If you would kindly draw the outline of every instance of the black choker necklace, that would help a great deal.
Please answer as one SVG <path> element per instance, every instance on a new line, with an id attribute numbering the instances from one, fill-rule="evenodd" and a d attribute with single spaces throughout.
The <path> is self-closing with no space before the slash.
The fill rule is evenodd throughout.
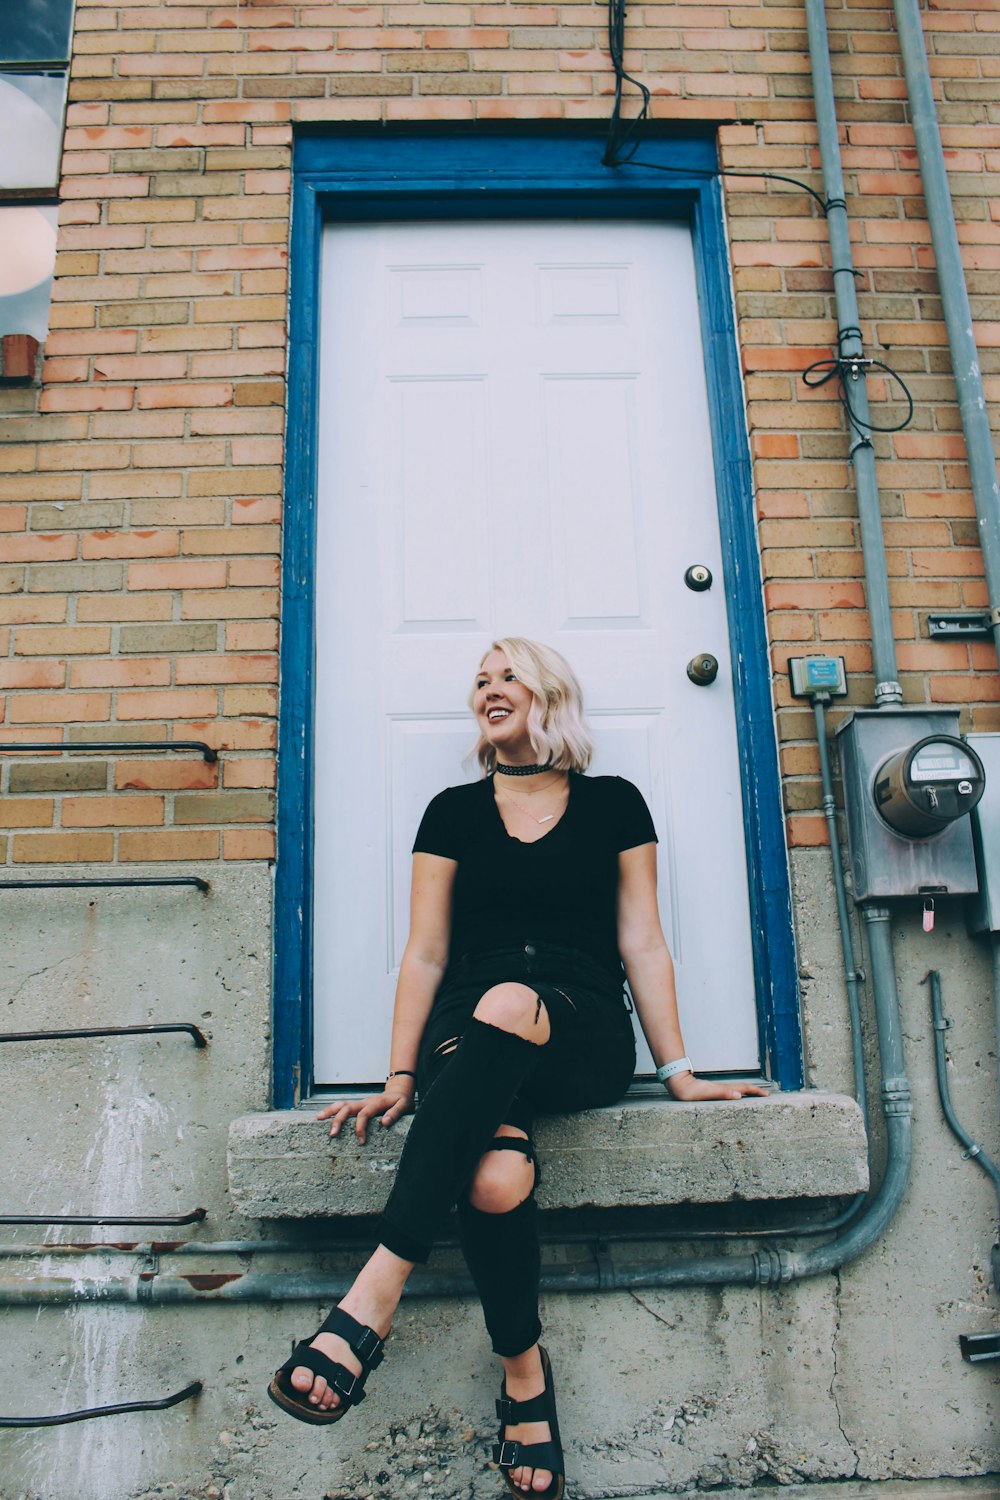
<path id="1" fill-rule="evenodd" d="M 551 769 L 551 762 L 544 765 L 535 764 L 527 765 L 508 765 L 496 761 L 495 770 L 502 774 L 512 776 L 527 776 L 541 773 Z"/>

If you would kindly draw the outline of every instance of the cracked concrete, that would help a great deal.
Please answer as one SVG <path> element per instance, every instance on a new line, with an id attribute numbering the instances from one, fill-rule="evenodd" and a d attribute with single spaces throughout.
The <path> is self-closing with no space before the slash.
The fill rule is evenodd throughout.
<path id="1" fill-rule="evenodd" d="M 829 1392 L 836 1414 L 838 1425 L 846 1444 L 850 1446 L 848 1435 L 844 1428 L 840 1410 L 838 1387 L 839 1372 L 838 1367 L 838 1358 L 841 1312 L 842 1271 L 839 1269 L 832 1273 L 835 1284 L 833 1303 L 836 1320 L 831 1343 L 832 1367 Z M 857 1454 L 855 1453 L 855 1467 L 853 1473 L 857 1472 Z"/>

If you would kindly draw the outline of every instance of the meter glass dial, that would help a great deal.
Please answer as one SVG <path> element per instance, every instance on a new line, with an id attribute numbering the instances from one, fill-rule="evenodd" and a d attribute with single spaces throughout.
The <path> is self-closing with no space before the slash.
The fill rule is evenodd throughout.
<path id="1" fill-rule="evenodd" d="M 926 781 L 955 781 L 971 777 L 975 774 L 972 762 L 958 747 L 945 744 L 931 744 L 918 752 L 911 762 L 910 777 L 913 782 Z"/>

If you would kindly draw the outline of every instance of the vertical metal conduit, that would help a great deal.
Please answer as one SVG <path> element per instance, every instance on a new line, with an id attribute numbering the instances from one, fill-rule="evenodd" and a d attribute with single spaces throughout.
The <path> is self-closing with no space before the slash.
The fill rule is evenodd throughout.
<path id="1" fill-rule="evenodd" d="M 966 449 L 987 583 L 993 638 L 1000 658 L 1000 486 L 970 307 L 917 0 L 893 0 L 908 97 L 937 268 L 938 279 Z"/>
<path id="2" fill-rule="evenodd" d="M 869 415 L 863 348 L 849 232 L 825 11 L 825 0 L 806 0 L 807 24 L 837 314 L 839 357 L 851 366 L 851 404 L 863 426 Z M 870 438 L 850 429 L 851 449 L 865 567 L 865 587 L 871 623 L 876 706 L 902 702 L 902 692 L 898 677 L 874 450 Z"/>
<path id="3" fill-rule="evenodd" d="M 887 1136 L 887 1162 L 881 1185 L 863 1214 L 832 1242 L 789 1256 L 789 1273 L 796 1278 L 830 1270 L 854 1258 L 884 1232 L 901 1205 L 909 1179 L 912 1156 L 912 1112 L 910 1086 L 905 1071 L 899 999 L 892 944 L 891 915 L 886 907 L 867 905 L 861 909 L 868 933 L 871 974 L 881 1067 L 881 1098 Z"/>

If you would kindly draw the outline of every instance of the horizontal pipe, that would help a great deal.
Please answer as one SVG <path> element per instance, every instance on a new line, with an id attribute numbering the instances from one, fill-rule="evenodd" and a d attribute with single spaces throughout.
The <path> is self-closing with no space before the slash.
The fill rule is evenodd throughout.
<path id="1" fill-rule="evenodd" d="M 106 1242 L 0 1243 L 0 1259 L 52 1258 L 90 1254 L 127 1255 L 134 1257 L 195 1256 L 311 1255 L 354 1252 L 371 1248 L 374 1242 L 359 1236 L 326 1237 L 316 1243 L 300 1239 L 276 1240 Z M 549 1233 L 542 1227 L 540 1234 L 541 1245 L 557 1246 L 638 1243 L 740 1242 L 820 1236 L 834 1233 L 855 1211 L 854 1203 L 859 1195 L 853 1195 L 846 1207 L 828 1218 L 775 1226 L 661 1228 L 663 1227 L 587 1229 Z M 451 1249 L 459 1246 L 456 1236 L 445 1236 L 435 1242 L 438 1248 Z"/>
<path id="2" fill-rule="evenodd" d="M 134 1275 L 109 1278 L 46 1278 L 40 1282 L 14 1280 L 0 1281 L 0 1306 L 32 1307 L 80 1302 L 94 1304 L 175 1305 L 198 1303 L 237 1304 L 300 1301 L 335 1304 L 346 1294 L 355 1279 L 350 1275 L 321 1275 L 294 1272 L 269 1275 L 247 1274 Z M 571 1293 L 633 1288 L 735 1284 L 752 1285 L 758 1281 L 757 1255 L 694 1258 L 671 1265 L 616 1265 L 604 1254 L 588 1264 L 561 1264 L 542 1270 L 541 1289 L 546 1292 Z M 415 1270 L 408 1281 L 403 1297 L 415 1299 L 463 1297 L 476 1294 L 468 1274 Z M 781 1259 L 771 1252 L 768 1257 L 778 1267 Z"/>

